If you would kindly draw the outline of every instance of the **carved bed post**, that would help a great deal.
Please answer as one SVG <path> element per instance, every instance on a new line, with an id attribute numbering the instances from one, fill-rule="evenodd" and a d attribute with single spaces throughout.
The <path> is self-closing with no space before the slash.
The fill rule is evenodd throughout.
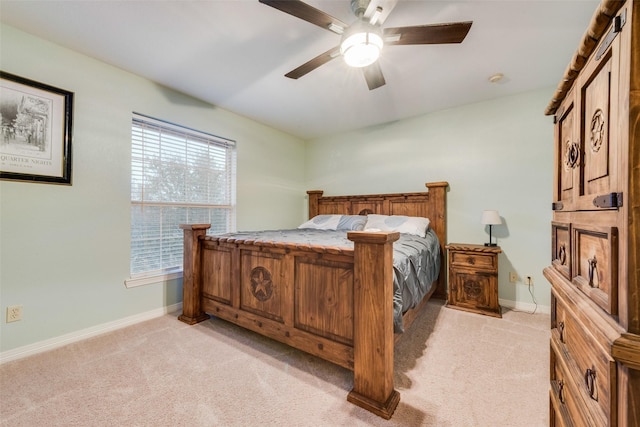
<path id="1" fill-rule="evenodd" d="M 201 301 L 201 250 L 199 239 L 206 235 L 206 230 L 210 228 L 210 224 L 181 224 L 180 228 L 184 230 L 183 279 L 183 313 L 177 318 L 190 325 L 192 325 L 208 319 L 210 317 L 202 310 Z"/>
<path id="2" fill-rule="evenodd" d="M 449 242 L 447 241 L 446 206 L 446 195 L 449 184 L 446 182 L 431 182 L 425 184 L 429 191 L 430 207 L 431 211 L 428 215 L 430 219 L 430 227 L 435 231 L 439 238 L 441 254 L 440 273 L 438 279 L 437 289 L 434 293 L 433 297 L 443 299 L 447 299 L 447 274 L 446 265 L 447 267 L 445 245 Z"/>
<path id="3" fill-rule="evenodd" d="M 324 192 L 320 190 L 307 190 L 308 198 L 308 211 L 309 209 L 308 215 L 309 219 L 313 218 L 314 216 L 318 215 L 319 211 L 319 206 L 318 201 Z"/>
<path id="4" fill-rule="evenodd" d="M 393 377 L 394 373 L 393 289 L 393 242 L 399 239 L 399 232 L 348 232 L 348 238 L 354 242 L 354 327 L 354 386 L 346 400 L 389 420 L 400 400 L 400 393 L 394 389 Z"/>

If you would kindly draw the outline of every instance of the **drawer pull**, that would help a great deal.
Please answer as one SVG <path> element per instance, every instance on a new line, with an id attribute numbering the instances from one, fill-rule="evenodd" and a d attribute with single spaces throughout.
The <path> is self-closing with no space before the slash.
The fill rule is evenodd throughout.
<path id="1" fill-rule="evenodd" d="M 566 265 L 566 260 L 567 256 L 566 251 L 566 246 L 563 244 L 562 244 L 559 249 L 558 254 L 558 258 L 560 261 L 561 265 Z"/>
<path id="2" fill-rule="evenodd" d="M 467 259 L 467 263 L 471 265 L 474 265 L 475 263 L 475 258 L 471 256 L 470 255 Z"/>
<path id="3" fill-rule="evenodd" d="M 561 403 L 564 404 L 565 404 L 565 398 L 563 390 L 564 390 L 564 383 L 561 379 L 558 383 L 558 397 Z"/>
<path id="4" fill-rule="evenodd" d="M 593 258 L 587 259 L 589 267 L 588 272 L 589 282 L 589 286 L 593 288 L 594 287 L 598 287 L 598 283 L 594 282 L 599 282 L 597 271 L 597 260 L 595 255 L 594 254 Z"/>
<path id="5" fill-rule="evenodd" d="M 585 385 L 590 396 L 594 400 L 598 401 L 597 394 L 597 389 L 595 385 L 596 377 L 596 373 L 594 368 L 586 369 L 584 378 L 585 380 Z"/>
<path id="6" fill-rule="evenodd" d="M 564 343 L 564 333 L 565 325 L 564 321 L 562 321 L 558 323 L 558 328 L 560 336 L 559 338 L 562 343 Z"/>

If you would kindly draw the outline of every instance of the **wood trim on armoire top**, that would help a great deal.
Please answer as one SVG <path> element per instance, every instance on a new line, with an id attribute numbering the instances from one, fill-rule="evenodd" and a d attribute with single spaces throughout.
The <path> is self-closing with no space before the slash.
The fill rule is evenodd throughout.
<path id="1" fill-rule="evenodd" d="M 566 69 L 563 77 L 545 111 L 545 115 L 554 115 L 560 105 L 567 95 L 579 73 L 586 64 L 588 59 L 595 49 L 600 39 L 604 36 L 606 36 L 605 31 L 623 5 L 625 1 L 617 0 L 603 0 L 593 16 L 589 26 L 584 34 L 579 47 Z"/>

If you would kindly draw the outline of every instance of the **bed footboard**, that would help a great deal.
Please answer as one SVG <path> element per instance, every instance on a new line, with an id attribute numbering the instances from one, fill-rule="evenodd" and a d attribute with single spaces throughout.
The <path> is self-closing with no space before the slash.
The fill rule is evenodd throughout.
<path id="1" fill-rule="evenodd" d="M 208 319 L 210 314 L 352 370 L 354 374 L 353 390 L 348 394 L 348 401 L 388 419 L 396 408 L 400 397 L 393 384 L 394 351 L 393 310 L 393 242 L 399 238 L 398 232 L 350 232 L 347 237 L 354 242 L 354 249 L 299 245 L 284 243 L 246 241 L 206 236 L 207 224 L 181 225 L 184 232 L 183 312 L 178 319 L 190 325 Z"/>

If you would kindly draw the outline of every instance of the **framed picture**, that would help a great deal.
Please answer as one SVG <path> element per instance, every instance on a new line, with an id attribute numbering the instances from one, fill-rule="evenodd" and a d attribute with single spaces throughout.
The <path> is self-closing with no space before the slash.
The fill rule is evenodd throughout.
<path id="1" fill-rule="evenodd" d="M 0 147 L 0 179 L 61 184 L 71 185 L 72 159 L 72 121 L 73 93 L 44 84 L 0 71 L 0 120 L 1 124 Z"/>

